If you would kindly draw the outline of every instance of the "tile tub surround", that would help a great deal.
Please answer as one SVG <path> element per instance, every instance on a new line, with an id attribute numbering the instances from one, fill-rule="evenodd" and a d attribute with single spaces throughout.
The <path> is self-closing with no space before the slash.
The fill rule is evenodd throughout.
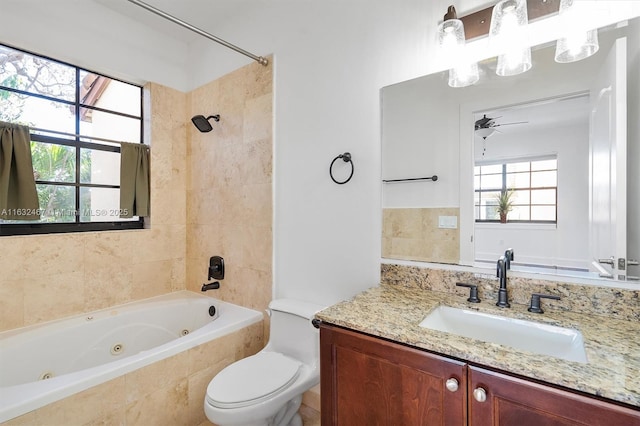
<path id="1" fill-rule="evenodd" d="M 634 406 L 640 406 L 640 323 L 579 313 L 546 311 L 543 315 L 528 313 L 526 307 L 514 304 L 511 309 L 500 309 L 490 300 L 484 300 L 479 304 L 467 303 L 466 296 L 427 290 L 418 291 L 408 286 L 382 284 L 357 295 L 351 300 L 339 303 L 315 314 L 322 321 L 427 350 L 466 360 L 475 364 L 486 366 L 607 398 Z M 521 351 L 508 347 L 420 327 L 419 324 L 430 311 L 442 304 L 454 307 L 476 310 L 499 315 L 578 329 L 583 333 L 588 364 L 565 361 L 557 358 Z"/>
<path id="2" fill-rule="evenodd" d="M 508 275 L 509 303 L 529 306 L 532 292 L 561 296 L 560 301 L 543 299 L 543 309 L 547 312 L 571 312 L 601 316 L 640 323 L 640 290 L 634 290 L 567 283 L 549 280 L 525 278 Z M 488 270 L 479 277 L 477 273 L 434 268 L 391 264 L 381 264 L 381 283 L 410 288 L 456 294 L 467 298 L 470 290 L 454 285 L 458 282 L 477 284 L 480 299 L 488 304 L 496 302 L 499 285 L 494 273 Z"/>
<path id="3" fill-rule="evenodd" d="M 459 239 L 459 226 L 454 229 L 439 228 L 439 216 L 454 216 L 459 218 L 459 208 L 384 208 L 383 213 L 382 257 L 386 258 L 435 262 L 451 263 L 458 261 L 460 248 Z"/>
<path id="4" fill-rule="evenodd" d="M 91 425 L 199 425 L 207 421 L 203 408 L 203 399 L 210 380 L 225 367 L 238 360 L 257 353 L 263 346 L 263 323 L 259 322 L 215 340 L 137 370 L 6 422 L 2 426 L 35 425 L 44 426 L 49 425 L 53 426 L 64 425 L 70 426 Z"/>
<path id="5" fill-rule="evenodd" d="M 226 275 L 218 290 L 206 292 L 221 300 L 262 311 L 267 308 L 272 296 L 272 255 L 273 235 L 272 230 L 273 214 L 272 209 L 273 139 L 273 59 L 270 55 L 267 67 L 254 62 L 193 90 L 187 96 L 189 114 L 187 132 L 188 138 L 186 164 L 186 201 L 187 211 L 186 248 L 187 290 L 198 291 L 206 280 L 209 257 L 219 255 L 225 258 Z M 220 114 L 220 121 L 213 123 L 213 132 L 201 133 L 190 122 L 190 117 L 196 114 Z"/>

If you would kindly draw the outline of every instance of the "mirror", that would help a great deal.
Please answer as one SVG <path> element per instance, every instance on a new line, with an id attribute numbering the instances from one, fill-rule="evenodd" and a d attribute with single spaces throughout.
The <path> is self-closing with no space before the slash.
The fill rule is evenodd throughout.
<path id="1" fill-rule="evenodd" d="M 433 74 L 385 87 L 381 90 L 382 124 L 383 258 L 455 264 L 494 269 L 496 260 L 509 247 L 516 252 L 512 269 L 537 273 L 608 279 L 635 279 L 640 273 L 633 260 L 640 258 L 640 175 L 637 170 L 640 159 L 639 89 L 640 61 L 640 17 L 599 30 L 600 50 L 593 56 L 579 62 L 560 64 L 554 62 L 555 44 L 532 48 L 532 70 L 510 78 L 495 76 L 495 58 L 480 62 L 481 75 L 479 84 L 463 88 L 450 88 L 447 84 L 447 72 Z M 510 210 L 503 224 L 496 208 L 501 193 L 512 193 Z M 600 146 L 600 139 L 609 139 L 613 133 L 619 146 Z M 613 83 L 602 75 L 618 78 Z M 436 175 L 438 180 L 422 179 Z"/>

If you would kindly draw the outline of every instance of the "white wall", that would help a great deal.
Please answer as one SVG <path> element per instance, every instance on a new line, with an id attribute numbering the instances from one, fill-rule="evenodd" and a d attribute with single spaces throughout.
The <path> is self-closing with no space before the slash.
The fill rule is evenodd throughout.
<path id="1" fill-rule="evenodd" d="M 210 28 L 204 27 L 211 17 L 201 12 L 202 2 L 195 2 L 191 11 L 205 29 L 255 53 L 275 55 L 275 170 L 274 279 L 276 295 L 332 303 L 378 283 L 381 233 L 380 180 L 379 89 L 384 86 L 441 69 L 434 59 L 435 29 L 451 1 L 447 0 L 406 0 L 399 2 L 384 0 L 317 1 L 301 0 L 243 1 L 239 14 Z M 135 21 L 87 0 L 2 0 L 0 7 L 3 24 L 0 28 L 0 40 L 133 81 L 153 81 L 186 91 L 208 82 L 249 62 L 246 58 L 206 40 L 199 41 L 189 46 L 152 29 L 136 27 Z M 338 187 L 328 176 L 328 164 L 337 155 L 346 151 L 352 152 L 356 172 L 351 182 Z M 461 13 L 486 6 L 489 2 L 482 0 L 465 0 L 455 5 Z M 226 4 L 221 0 L 209 5 Z"/>
<path id="2" fill-rule="evenodd" d="M 320 2 L 300 1 L 271 4 L 263 10 L 250 11 L 217 31 L 242 46 L 254 44 L 252 50 L 262 54 L 274 52 L 276 65 L 275 80 L 275 238 L 274 263 L 276 296 L 298 298 L 327 303 L 350 297 L 361 290 L 378 284 L 381 247 L 379 97 L 379 89 L 383 86 L 428 72 L 428 50 L 434 46 L 436 22 L 446 10 L 447 1 L 430 2 L 410 0 L 399 4 L 386 1 L 336 1 Z M 337 185 L 330 180 L 328 169 L 332 158 L 346 151 L 352 152 L 355 170 L 353 179 L 345 185 Z M 196 69 L 213 72 L 220 66 L 212 60 Z M 195 80 L 205 80 L 210 77 L 196 74 Z M 255 45 L 255 33 L 263 38 Z"/>

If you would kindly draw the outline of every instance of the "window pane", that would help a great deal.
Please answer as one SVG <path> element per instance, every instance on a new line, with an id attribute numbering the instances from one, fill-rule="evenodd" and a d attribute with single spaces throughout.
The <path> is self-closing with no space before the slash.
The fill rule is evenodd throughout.
<path id="1" fill-rule="evenodd" d="M 74 133 L 75 129 L 73 109 L 70 105 L 58 102 L 33 97 L 25 95 L 21 95 L 0 89 L 0 120 L 10 122 L 25 124 L 29 126 L 70 133 Z"/>
<path id="2" fill-rule="evenodd" d="M 531 183 L 531 188 L 542 187 L 553 187 L 557 186 L 557 171 L 545 171 L 543 172 L 532 172 L 531 177 L 532 182 Z"/>
<path id="3" fill-rule="evenodd" d="M 481 180 L 481 185 L 482 189 L 498 189 L 502 188 L 502 175 L 491 174 L 489 175 L 482 175 Z"/>
<path id="4" fill-rule="evenodd" d="M 31 146 L 32 160 L 34 171 L 34 176 L 37 181 L 64 182 L 75 182 L 76 168 L 75 148 L 61 145 L 31 141 Z"/>
<path id="5" fill-rule="evenodd" d="M 37 189 L 39 200 L 40 209 L 42 210 L 41 222 L 74 222 L 76 213 L 75 204 L 75 188 L 70 186 L 53 185 L 37 184 Z"/>
<path id="6" fill-rule="evenodd" d="M 141 136 L 140 131 L 141 127 L 141 123 L 140 119 L 134 119 L 110 113 L 94 110 L 87 108 L 80 108 L 81 120 L 81 134 L 84 135 L 110 139 L 118 141 L 133 142 L 140 142 Z"/>
<path id="7" fill-rule="evenodd" d="M 484 174 L 494 174 L 496 173 L 501 174 L 502 172 L 502 165 L 500 164 L 496 164 L 494 165 L 485 165 L 481 166 L 481 173 Z"/>
<path id="8" fill-rule="evenodd" d="M 552 160 L 547 160 L 535 161 L 531 163 L 532 171 L 543 170 L 556 170 L 557 168 L 557 159 L 550 159 Z"/>
<path id="9" fill-rule="evenodd" d="M 532 216 L 531 220 L 550 221 L 556 221 L 556 206 L 531 206 Z"/>
<path id="10" fill-rule="evenodd" d="M 474 189 L 480 189 L 480 177 L 478 176 L 474 176 Z"/>
<path id="11" fill-rule="evenodd" d="M 80 188 L 80 211 L 81 215 L 80 218 L 81 222 L 105 222 L 128 221 L 133 221 L 138 220 L 138 216 L 128 219 L 124 219 L 120 218 L 120 202 L 119 189 L 103 188 L 85 188 Z"/>
<path id="12" fill-rule="evenodd" d="M 4 46 L 0 46 L 0 85 L 2 86 L 71 101 L 75 100 L 75 67 L 66 65 Z"/>
<path id="13" fill-rule="evenodd" d="M 519 173 L 507 174 L 507 188 L 530 188 L 530 175 L 527 171 L 527 173 Z"/>
<path id="14" fill-rule="evenodd" d="M 476 175 L 476 176 L 480 174 L 480 166 L 474 166 L 474 175 Z"/>
<path id="15" fill-rule="evenodd" d="M 86 183 L 108 185 L 120 185 L 120 153 L 87 149 L 81 149 L 81 170 L 80 183 Z"/>
<path id="16" fill-rule="evenodd" d="M 82 70 L 80 74 L 81 87 L 80 92 L 80 102 L 85 105 L 97 107 L 140 117 L 141 107 L 141 90 L 139 87 Z"/>
<path id="17" fill-rule="evenodd" d="M 508 216 L 508 220 L 530 220 L 529 213 L 529 206 L 513 206 L 513 209 L 509 212 Z"/>
<path id="18" fill-rule="evenodd" d="M 518 163 L 510 163 L 506 164 L 507 173 L 518 172 L 529 172 L 530 168 L 530 163 L 528 162 L 520 162 Z"/>
<path id="19" fill-rule="evenodd" d="M 514 192 L 511 199 L 513 202 L 513 204 L 518 204 L 522 205 L 531 203 L 530 202 L 530 191 L 528 190 L 517 190 L 519 191 L 514 191 Z"/>
<path id="20" fill-rule="evenodd" d="M 556 189 L 550 189 L 548 190 L 533 190 L 531 195 L 532 199 L 531 204 L 548 204 L 555 205 L 556 201 Z"/>
<path id="21" fill-rule="evenodd" d="M 498 203 L 499 192 L 480 192 L 479 209 L 480 220 L 489 220 L 498 219 L 499 215 L 497 214 L 496 207 Z"/>

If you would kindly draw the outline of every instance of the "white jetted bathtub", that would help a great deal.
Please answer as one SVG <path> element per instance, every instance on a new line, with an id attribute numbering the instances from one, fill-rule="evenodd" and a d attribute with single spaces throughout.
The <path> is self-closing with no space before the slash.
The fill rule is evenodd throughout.
<path id="1" fill-rule="evenodd" d="M 262 313 L 187 291 L 182 291 L 51 322 L 0 333 L 0 423 L 99 384 L 258 322 L 262 319 Z"/>

